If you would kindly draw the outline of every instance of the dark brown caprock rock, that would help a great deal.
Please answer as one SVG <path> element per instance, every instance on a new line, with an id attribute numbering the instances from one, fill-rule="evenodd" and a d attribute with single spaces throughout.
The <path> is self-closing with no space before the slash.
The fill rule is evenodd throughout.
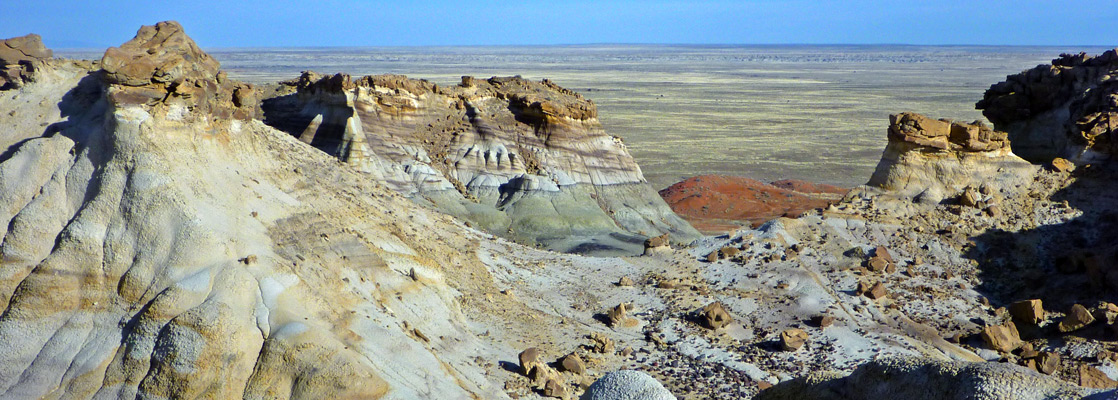
<path id="1" fill-rule="evenodd" d="M 882 246 L 877 246 L 872 257 L 867 260 L 866 266 L 870 271 L 877 272 L 887 272 L 891 270 L 895 270 L 895 265 L 894 260 L 886 247 Z"/>
<path id="2" fill-rule="evenodd" d="M 1112 389 L 1118 387 L 1118 382 L 1109 378 L 1106 373 L 1093 366 L 1085 364 L 1081 364 L 1078 370 L 1079 385 L 1083 387 L 1098 389 Z"/>
<path id="3" fill-rule="evenodd" d="M 792 328 L 784 331 L 780 334 L 780 341 L 782 349 L 786 351 L 795 351 L 802 347 L 806 343 L 810 336 L 803 330 L 796 328 Z"/>
<path id="4" fill-rule="evenodd" d="M 1058 370 L 1060 363 L 1060 357 L 1057 353 L 1049 352 L 1040 352 L 1036 358 L 1036 367 L 1039 372 L 1049 375 L 1051 375 Z"/>
<path id="5" fill-rule="evenodd" d="M 181 105 L 194 110 L 198 114 L 209 114 L 219 119 L 250 119 L 258 113 L 255 90 L 251 85 L 230 81 L 220 69 L 220 63 L 202 50 L 185 32 L 182 26 L 174 21 L 165 21 L 152 26 L 142 26 L 134 38 L 118 47 L 109 48 L 101 59 L 102 77 L 104 82 L 110 85 L 109 96 L 116 104 L 167 105 Z"/>
<path id="6" fill-rule="evenodd" d="M 33 81 L 38 68 L 41 68 L 44 61 L 53 57 L 52 51 L 44 46 L 40 36 L 35 33 L 23 36 L 11 38 L 0 41 L 0 90 L 4 90 L 18 88 L 26 82 Z"/>
<path id="7" fill-rule="evenodd" d="M 875 284 L 869 285 L 862 283 L 859 284 L 859 292 L 869 298 L 875 300 L 877 300 L 885 297 L 888 293 L 883 283 L 881 282 L 876 282 Z"/>
<path id="8" fill-rule="evenodd" d="M 565 356 L 559 360 L 560 366 L 566 371 L 581 375 L 586 374 L 586 367 L 584 361 L 576 354 L 572 353 Z"/>
<path id="9" fill-rule="evenodd" d="M 1061 173 L 1074 171 L 1075 165 L 1066 159 L 1058 157 L 1051 160 L 1051 166 L 1053 170 Z"/>
<path id="10" fill-rule="evenodd" d="M 716 330 L 721 328 L 733 322 L 732 316 L 728 313 L 720 302 L 712 302 L 703 308 L 701 312 L 704 323 L 708 328 Z"/>
<path id="11" fill-rule="evenodd" d="M 532 347 L 521 352 L 518 357 L 520 365 L 520 372 L 526 376 L 530 373 L 532 369 L 541 364 L 540 357 L 540 351 L 538 348 Z"/>
<path id="12" fill-rule="evenodd" d="M 543 396 L 562 399 L 568 399 L 570 396 L 569 389 L 565 383 L 563 383 L 559 380 L 553 378 L 547 380 L 543 390 Z"/>
<path id="13" fill-rule="evenodd" d="M 1118 49 L 1111 49 L 1097 56 L 1091 56 L 1084 53 L 1062 54 L 1051 62 L 1007 77 L 1005 81 L 992 85 L 976 105 L 996 128 L 1007 132 L 1013 144 L 1014 151 L 1024 158 L 1037 163 L 1051 162 L 1054 169 L 1063 172 L 1072 170 L 1072 163 L 1083 164 L 1102 158 L 1118 155 L 1118 104 L 1114 99 L 1118 92 L 1118 80 L 1113 79 L 1113 73 L 1118 67 Z M 1067 158 L 1068 163 L 1054 161 L 1057 157 Z"/>
<path id="14" fill-rule="evenodd" d="M 811 324 L 817 327 L 824 328 L 831 326 L 834 323 L 835 319 L 833 316 L 827 315 L 816 315 L 811 318 Z"/>
<path id="15" fill-rule="evenodd" d="M 1060 332 L 1071 332 L 1082 328 L 1094 322 L 1096 320 L 1089 311 L 1083 306 L 1079 304 L 1075 304 L 1071 308 L 1067 315 L 1059 323 L 1058 328 Z"/>
<path id="16" fill-rule="evenodd" d="M 980 334 L 982 338 L 989 348 L 1003 353 L 1013 351 L 1022 345 L 1022 341 L 1019 333 L 1015 325 L 1011 322 L 1007 322 L 1003 325 L 994 325 L 985 327 Z"/>
<path id="17" fill-rule="evenodd" d="M 663 235 L 651 237 L 645 240 L 644 245 L 645 249 L 655 248 L 669 246 L 670 240 L 670 234 L 663 234 Z"/>
<path id="18" fill-rule="evenodd" d="M 1010 304 L 1008 308 L 1009 313 L 1011 314 L 1015 321 L 1034 325 L 1039 323 L 1044 320 L 1045 314 L 1043 307 L 1042 301 L 1038 299 L 1020 301 Z"/>
<path id="19" fill-rule="evenodd" d="M 611 327 L 629 327 L 636 326 L 639 322 L 635 319 L 628 316 L 628 312 L 633 309 L 633 305 L 630 303 L 621 303 L 607 311 L 607 317 Z"/>

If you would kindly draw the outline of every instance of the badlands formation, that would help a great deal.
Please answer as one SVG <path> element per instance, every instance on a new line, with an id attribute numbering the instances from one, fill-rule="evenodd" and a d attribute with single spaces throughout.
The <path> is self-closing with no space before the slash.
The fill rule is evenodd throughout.
<path id="1" fill-rule="evenodd" d="M 654 399 L 746 398 L 783 399 L 1024 399 L 1113 398 L 1118 373 L 1118 283 L 1113 144 L 1118 55 L 1066 56 L 993 86 L 980 104 L 995 127 L 938 120 L 910 113 L 894 115 L 880 166 L 871 179 L 833 204 L 723 235 L 701 237 L 652 191 L 620 141 L 601 131 L 591 102 L 552 83 L 513 78 L 471 79 L 449 88 L 397 76 L 304 75 L 272 86 L 254 86 L 234 81 L 172 21 L 141 28 L 136 37 L 95 61 L 55 60 L 35 35 L 7 40 L 0 46 L 0 226 L 4 227 L 0 244 L 0 398 L 505 399 L 515 398 Z M 1030 150 L 1025 160 L 1014 155 L 1019 138 Z M 592 257 L 576 254 L 634 254 L 641 256 Z"/>

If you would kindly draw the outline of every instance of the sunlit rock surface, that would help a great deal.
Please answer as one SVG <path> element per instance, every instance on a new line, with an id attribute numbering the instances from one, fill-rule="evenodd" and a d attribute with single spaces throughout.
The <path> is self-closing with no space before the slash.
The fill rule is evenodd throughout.
<path id="1" fill-rule="evenodd" d="M 606 134 L 597 119 L 597 106 L 580 95 L 547 81 L 533 82 L 518 77 L 479 79 L 464 77 L 459 85 L 443 88 L 426 81 L 394 75 L 367 76 L 355 80 L 347 75 L 322 76 L 308 71 L 296 80 L 286 82 L 264 101 L 265 122 L 370 174 L 376 180 L 409 197 L 466 220 L 487 231 L 526 243 L 568 252 L 603 254 L 639 254 L 644 238 L 669 233 L 677 242 L 686 243 L 698 238 L 697 232 L 670 210 L 645 181 L 640 170 L 619 138 Z"/>

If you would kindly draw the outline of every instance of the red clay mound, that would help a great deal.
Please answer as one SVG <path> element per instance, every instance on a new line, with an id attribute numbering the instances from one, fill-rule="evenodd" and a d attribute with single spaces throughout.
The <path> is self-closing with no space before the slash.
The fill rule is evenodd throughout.
<path id="1" fill-rule="evenodd" d="M 783 216 L 795 216 L 812 209 L 825 207 L 840 200 L 847 190 L 835 186 L 792 180 L 783 180 L 769 184 L 745 177 L 714 175 L 705 175 L 688 178 L 658 192 L 676 213 L 687 220 L 699 231 L 709 234 L 721 234 L 748 224 L 754 228 L 769 220 Z"/>

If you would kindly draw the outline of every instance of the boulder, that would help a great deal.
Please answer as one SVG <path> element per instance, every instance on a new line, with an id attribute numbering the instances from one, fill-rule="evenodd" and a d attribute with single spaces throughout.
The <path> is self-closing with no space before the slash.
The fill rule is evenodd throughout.
<path id="1" fill-rule="evenodd" d="M 1071 332 L 1082 328 L 1094 322 L 1095 319 L 1091 313 L 1083 306 L 1079 304 L 1074 304 L 1065 317 L 1059 322 L 1058 326 L 1059 332 Z"/>
<path id="2" fill-rule="evenodd" d="M 967 186 L 959 197 L 959 203 L 964 206 L 969 207 L 978 207 L 981 198 L 979 192 L 971 186 Z"/>
<path id="3" fill-rule="evenodd" d="M 817 315 L 812 317 L 812 325 L 820 327 L 825 327 L 833 325 L 835 322 L 835 317 L 828 315 Z"/>
<path id="4" fill-rule="evenodd" d="M 1045 317 L 1042 301 L 1037 299 L 1014 302 L 1008 306 L 1008 310 L 1015 321 L 1023 323 L 1036 325 L 1043 321 Z"/>
<path id="5" fill-rule="evenodd" d="M 571 395 L 570 390 L 567 385 L 560 380 L 552 378 L 547 380 L 543 389 L 542 394 L 546 397 L 558 398 L 563 399 L 568 399 Z"/>
<path id="6" fill-rule="evenodd" d="M 604 334 L 597 332 L 595 332 L 590 335 L 591 343 L 592 341 L 591 348 L 595 353 L 612 353 L 615 348 L 615 341 Z"/>
<path id="7" fill-rule="evenodd" d="M 572 353 L 560 358 L 559 363 L 564 371 L 571 372 L 580 375 L 586 374 L 586 366 L 582 359 L 576 354 Z"/>
<path id="8" fill-rule="evenodd" d="M 675 400 L 676 398 L 655 379 L 643 372 L 632 370 L 621 370 L 615 372 L 607 373 L 588 387 L 581 400 Z"/>
<path id="9" fill-rule="evenodd" d="M 1118 387 L 1118 381 L 1113 380 L 1102 371 L 1094 366 L 1086 364 L 1081 364 L 1078 370 L 1078 384 L 1083 387 L 1098 389 L 1113 389 Z"/>
<path id="10" fill-rule="evenodd" d="M 628 316 L 628 312 L 633 309 L 633 305 L 630 303 L 621 303 L 607 311 L 607 317 L 611 327 L 631 327 L 638 324 L 637 320 Z"/>
<path id="11" fill-rule="evenodd" d="M 1038 371 L 1047 375 L 1052 375 L 1059 369 L 1060 363 L 1060 358 L 1059 354 L 1053 352 L 1049 352 L 1040 352 L 1036 358 L 1036 368 Z"/>
<path id="12" fill-rule="evenodd" d="M 863 294 L 867 297 L 871 299 L 876 300 L 886 297 L 888 293 L 887 290 L 882 282 L 877 282 L 864 288 Z"/>
<path id="13" fill-rule="evenodd" d="M 663 235 L 651 237 L 645 240 L 644 245 L 645 249 L 655 248 L 669 246 L 670 240 L 670 235 L 664 233 Z"/>
<path id="14" fill-rule="evenodd" d="M 878 257 L 872 257 L 867 261 L 866 266 L 870 271 L 877 272 L 885 272 L 890 264 L 886 259 Z"/>
<path id="15" fill-rule="evenodd" d="M 545 364 L 539 364 L 531 369 L 528 376 L 532 383 L 532 385 L 540 389 L 545 389 L 548 383 L 552 381 L 562 382 L 562 375 L 555 369 Z"/>
<path id="16" fill-rule="evenodd" d="M 705 306 L 701 311 L 701 315 L 704 323 L 707 328 L 717 330 L 733 322 L 733 318 L 725 309 L 721 302 L 713 302 Z"/>
<path id="17" fill-rule="evenodd" d="M 1005 353 L 1015 350 L 1023 344 L 1020 335 L 1013 322 L 1007 322 L 1003 325 L 996 325 L 986 326 L 981 333 L 981 337 L 988 347 L 994 350 Z"/>
<path id="18" fill-rule="evenodd" d="M 529 375 L 533 368 L 543 364 L 540 356 L 541 350 L 535 347 L 531 347 L 519 353 L 518 357 L 520 368 L 520 372 L 526 376 Z"/>
<path id="19" fill-rule="evenodd" d="M 1064 173 L 1073 171 L 1075 169 L 1075 165 L 1065 158 L 1057 157 L 1052 160 L 1050 164 L 1053 171 Z"/>
<path id="20" fill-rule="evenodd" d="M 827 315 L 817 315 L 812 317 L 810 321 L 812 325 L 821 328 L 825 328 L 830 326 L 834 323 L 835 319 L 833 316 Z"/>
<path id="21" fill-rule="evenodd" d="M 792 328 L 783 331 L 780 335 L 780 340 L 781 348 L 785 351 L 795 351 L 801 348 L 809 340 L 809 335 L 803 330 L 796 328 Z"/>

